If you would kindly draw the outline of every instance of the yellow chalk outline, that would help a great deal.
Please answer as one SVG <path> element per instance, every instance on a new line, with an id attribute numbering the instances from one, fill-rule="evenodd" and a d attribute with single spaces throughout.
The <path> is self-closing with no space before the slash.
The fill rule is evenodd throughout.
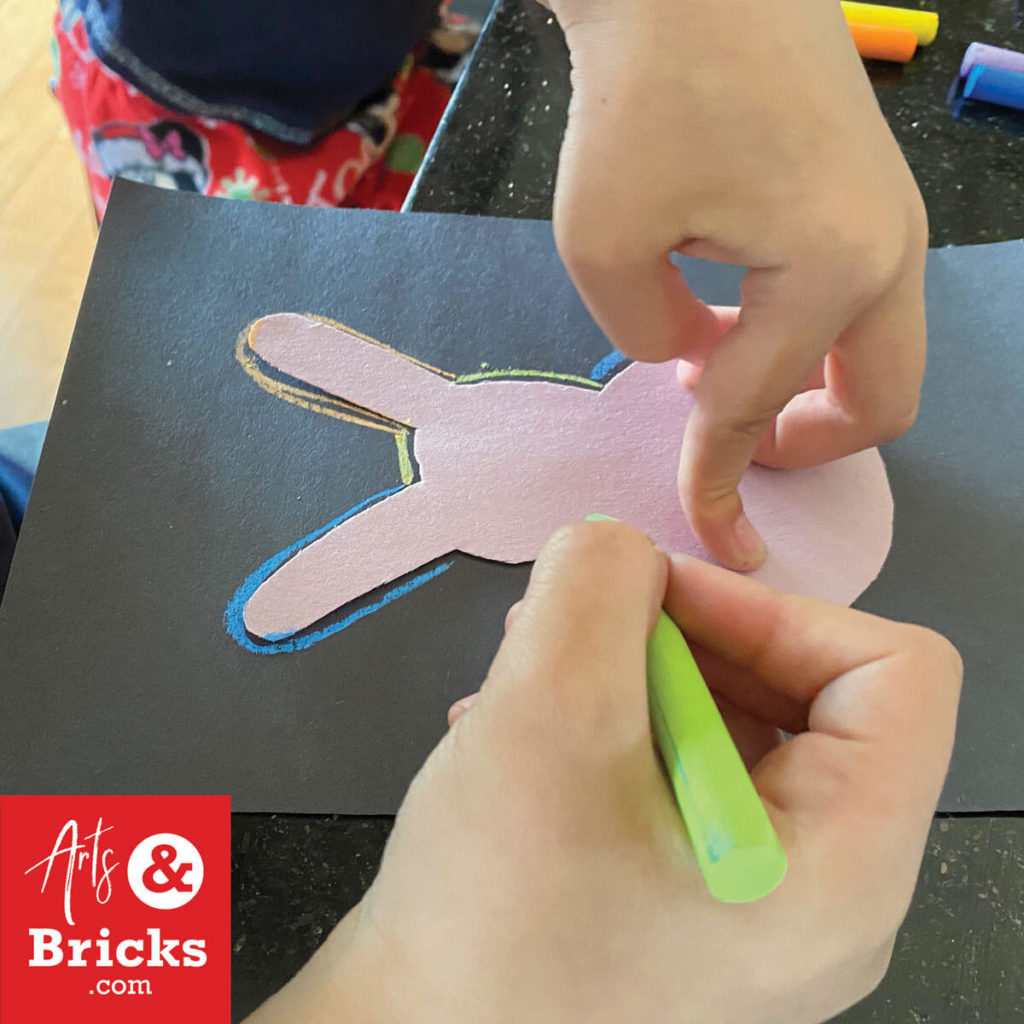
<path id="1" fill-rule="evenodd" d="M 236 359 L 248 376 L 264 391 L 309 411 L 347 422 L 390 433 L 395 437 L 401 479 L 404 484 L 411 484 L 416 477 L 409 443 L 412 428 L 387 416 L 337 397 L 302 388 L 268 375 L 263 369 L 259 357 L 248 342 L 256 325 L 267 317 L 261 317 L 246 326 L 238 335 L 235 353 Z M 584 386 L 592 390 L 601 390 L 604 384 L 578 375 L 514 368 L 455 375 L 397 350 L 338 321 L 312 313 L 303 313 L 305 317 L 318 321 L 393 352 L 397 355 L 457 384 L 467 384 L 496 379 L 533 379 Z"/>

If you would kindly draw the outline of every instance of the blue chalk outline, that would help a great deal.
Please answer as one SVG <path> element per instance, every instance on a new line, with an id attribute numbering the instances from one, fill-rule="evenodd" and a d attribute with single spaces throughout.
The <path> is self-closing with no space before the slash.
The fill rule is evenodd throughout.
<path id="1" fill-rule="evenodd" d="M 453 562 L 444 563 L 388 591 L 375 603 L 358 609 L 343 619 L 319 630 L 291 640 L 284 639 L 288 634 L 270 640 L 265 644 L 258 644 L 251 639 L 244 626 L 244 607 L 261 584 L 281 565 L 299 550 L 367 507 L 404 489 L 404 484 L 380 492 L 354 506 L 338 517 L 307 535 L 269 559 L 250 575 L 236 591 L 225 611 L 224 624 L 229 635 L 242 647 L 255 653 L 268 654 L 284 653 L 307 648 L 381 608 L 439 575 L 452 566 Z"/>
<path id="2" fill-rule="evenodd" d="M 445 562 L 388 590 L 374 603 L 358 609 L 337 622 L 318 630 L 293 639 L 286 639 L 290 634 L 268 638 L 266 643 L 256 643 L 246 631 L 244 623 L 244 607 L 263 582 L 286 561 L 303 548 L 364 509 L 403 490 L 407 485 L 403 484 L 382 491 L 356 504 L 336 518 L 318 528 L 271 557 L 245 579 L 228 603 L 224 615 L 224 625 L 227 632 L 241 647 L 253 653 L 264 654 L 286 653 L 305 649 L 338 632 L 434 579 L 452 567 L 453 561 Z M 627 359 L 615 349 L 593 367 L 588 378 L 599 382 Z"/>
<path id="3" fill-rule="evenodd" d="M 602 359 L 594 366 L 589 375 L 589 379 L 600 382 L 614 369 L 621 364 L 626 361 L 626 357 L 620 352 L 613 349 L 609 354 Z"/>

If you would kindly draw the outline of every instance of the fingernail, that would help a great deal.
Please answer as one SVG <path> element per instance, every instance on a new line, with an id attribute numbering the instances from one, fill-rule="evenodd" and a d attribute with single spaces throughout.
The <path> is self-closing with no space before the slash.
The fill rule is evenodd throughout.
<path id="1" fill-rule="evenodd" d="M 745 515 L 741 513 L 734 526 L 734 535 L 738 543 L 740 558 L 745 569 L 755 569 L 764 563 L 767 552 L 764 541 Z"/>
<path id="2" fill-rule="evenodd" d="M 691 391 L 695 389 L 700 377 L 700 367 L 682 360 L 680 360 L 677 366 L 677 383 Z"/>
<path id="3" fill-rule="evenodd" d="M 449 708 L 447 717 L 449 728 L 468 711 L 476 701 L 478 694 L 472 694 L 457 701 Z"/>
<path id="4" fill-rule="evenodd" d="M 512 605 L 507 611 L 504 622 L 504 630 L 507 632 L 511 627 L 521 610 L 522 604 L 522 600 L 519 600 Z"/>

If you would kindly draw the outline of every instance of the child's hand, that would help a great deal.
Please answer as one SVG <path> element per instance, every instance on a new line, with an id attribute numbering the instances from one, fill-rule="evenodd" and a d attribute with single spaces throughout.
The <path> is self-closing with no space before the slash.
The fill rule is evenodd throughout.
<path id="1" fill-rule="evenodd" d="M 645 537 L 618 523 L 584 523 L 561 531 L 546 546 L 481 692 L 429 758 L 403 803 L 376 882 L 299 977 L 255 1016 L 254 1021 L 330 1022 L 617 1024 L 624 1022 L 819 1022 L 865 995 L 883 976 L 918 873 L 925 838 L 946 769 L 954 730 L 960 664 L 950 644 L 931 632 L 793 596 L 695 560 L 666 560 Z M 706 891 L 652 740 L 646 700 L 645 645 L 661 602 L 693 641 L 788 854 L 789 873 L 775 893 L 752 905 L 717 904 Z M 782 743 L 779 728 L 800 734 Z"/>
<path id="2" fill-rule="evenodd" d="M 744 517 L 736 486 L 752 458 L 770 466 L 797 467 L 827 461 L 899 436 L 914 420 L 924 365 L 923 271 L 927 242 L 926 215 L 915 182 L 878 108 L 837 0 L 712 0 L 550 0 L 572 52 L 574 94 L 558 172 L 554 221 L 560 252 L 586 304 L 614 344 L 630 357 L 656 361 L 679 356 L 692 364 L 685 375 L 699 402 L 688 426 L 681 459 L 680 493 L 689 521 L 711 555 L 730 568 L 754 569 L 765 557 L 762 540 Z M 668 260 L 673 251 L 746 265 L 742 312 L 708 309 L 691 295 Z"/>

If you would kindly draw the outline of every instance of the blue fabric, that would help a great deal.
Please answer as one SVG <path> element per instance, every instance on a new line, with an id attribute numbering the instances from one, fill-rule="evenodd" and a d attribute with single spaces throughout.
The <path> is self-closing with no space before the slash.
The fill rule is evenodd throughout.
<path id="1" fill-rule="evenodd" d="M 0 455 L 0 498 L 4 503 L 13 524 L 18 526 L 23 518 L 27 503 L 33 475 L 27 471 L 25 467 Z"/>
<path id="2" fill-rule="evenodd" d="M 48 425 L 47 419 L 11 428 L 0 429 L 0 455 L 23 466 L 33 476 L 38 465 Z"/>
<path id="3" fill-rule="evenodd" d="M 91 46 L 103 62 L 159 103 L 197 115 L 238 122 L 288 142 L 304 143 L 343 122 L 363 101 L 388 84 L 413 46 L 427 34 L 437 19 L 438 0 L 146 0 L 63 0 L 63 9 L 82 13 Z"/>
<path id="4" fill-rule="evenodd" d="M 0 499 L 4 502 L 14 526 L 19 527 L 26 508 L 30 487 L 36 471 L 47 427 L 46 420 L 0 431 Z"/>
<path id="5" fill-rule="evenodd" d="M 13 554 L 16 536 L 10 514 L 2 495 L 0 495 L 0 599 L 2 597 L 6 583 Z"/>
<path id="6" fill-rule="evenodd" d="M 0 431 L 0 597 L 3 592 L 12 558 L 17 532 L 24 514 L 32 481 L 37 467 L 47 425 L 46 421 Z"/>

